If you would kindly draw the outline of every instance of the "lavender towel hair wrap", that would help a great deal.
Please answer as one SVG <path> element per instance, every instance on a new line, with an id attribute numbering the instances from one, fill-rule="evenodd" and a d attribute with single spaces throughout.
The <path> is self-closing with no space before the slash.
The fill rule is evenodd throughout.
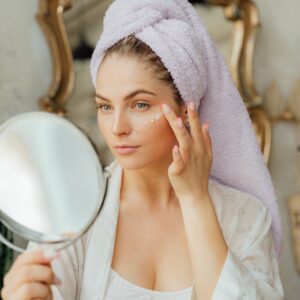
<path id="1" fill-rule="evenodd" d="M 104 20 L 104 30 L 97 44 L 91 60 L 91 74 L 94 86 L 96 86 L 97 73 L 106 50 L 125 37 L 133 35 L 147 44 L 161 59 L 165 66 L 169 71 L 184 101 L 193 100 L 197 105 L 202 123 L 209 121 L 213 148 L 213 162 L 210 176 L 221 183 L 252 195 L 259 199 L 267 208 L 272 218 L 272 232 L 277 256 L 279 260 L 282 246 L 282 232 L 281 221 L 273 183 L 269 172 L 264 162 L 248 112 L 230 74 L 223 57 L 217 49 L 200 17 L 191 4 L 185 0 L 115 0 L 107 11 Z"/>

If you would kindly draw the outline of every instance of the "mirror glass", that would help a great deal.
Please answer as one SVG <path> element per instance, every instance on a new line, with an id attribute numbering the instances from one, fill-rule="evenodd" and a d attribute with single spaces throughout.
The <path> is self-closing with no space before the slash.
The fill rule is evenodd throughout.
<path id="1" fill-rule="evenodd" d="M 44 112 L 32 112 L 18 115 L 7 121 L 0 128 L 0 221 L 11 230 L 25 239 L 37 242 L 53 243 L 66 241 L 77 237 L 89 227 L 99 211 L 102 201 L 103 171 L 96 152 L 90 142 L 82 132 L 69 121 L 56 115 Z"/>

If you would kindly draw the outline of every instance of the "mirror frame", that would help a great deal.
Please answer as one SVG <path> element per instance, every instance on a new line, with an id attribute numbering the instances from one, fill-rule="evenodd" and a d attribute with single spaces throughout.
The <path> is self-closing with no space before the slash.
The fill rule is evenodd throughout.
<path id="1" fill-rule="evenodd" d="M 251 119 L 266 164 L 268 163 L 271 145 L 271 122 L 263 106 L 263 98 L 258 93 L 255 88 L 253 77 L 253 61 L 256 37 L 260 26 L 258 11 L 255 3 L 251 0 L 206 0 L 207 4 L 223 7 L 225 18 L 229 21 L 233 23 L 233 34 L 231 42 L 231 48 L 229 60 L 229 68 L 233 79 L 242 97 Z M 40 0 L 39 10 L 36 17 L 44 32 L 51 50 L 53 67 L 52 83 L 47 94 L 40 98 L 39 102 L 42 109 L 46 111 L 51 112 L 65 116 L 66 112 L 64 105 L 70 97 L 74 87 L 75 76 L 74 65 L 71 49 L 66 30 L 63 17 L 63 13 L 72 7 L 74 0 Z"/>
<path id="2" fill-rule="evenodd" d="M 50 49 L 52 58 L 52 82 L 46 95 L 42 96 L 39 100 L 40 107 L 45 111 L 55 113 L 63 116 L 67 113 L 64 108 L 64 104 L 70 97 L 74 88 L 75 79 L 75 75 L 73 59 L 68 37 L 66 31 L 63 17 L 63 13 L 72 7 L 73 0 L 39 0 L 39 4 L 38 11 L 36 15 L 36 18 L 44 33 Z"/>
<path id="3" fill-rule="evenodd" d="M 298 274 L 300 274 L 300 193 L 293 195 L 289 197 L 288 202 L 288 207 L 290 215 L 291 221 L 291 230 L 290 237 L 292 238 L 292 242 L 295 261 L 296 269 L 297 267 Z"/>

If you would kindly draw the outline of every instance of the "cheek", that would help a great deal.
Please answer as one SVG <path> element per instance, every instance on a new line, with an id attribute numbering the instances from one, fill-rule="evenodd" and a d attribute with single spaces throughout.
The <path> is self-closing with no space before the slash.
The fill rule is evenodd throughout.
<path id="1" fill-rule="evenodd" d="M 142 137 L 147 140 L 147 142 L 156 147 L 156 149 L 161 148 L 167 150 L 168 150 L 173 147 L 173 146 L 176 142 L 176 138 L 167 120 L 162 116 L 159 117 L 161 118 L 155 119 L 151 119 L 150 122 L 146 122 L 143 127 L 140 127 L 140 129 L 136 130 L 136 134 L 140 135 Z M 154 120 L 153 122 L 151 121 Z"/>
<path id="2" fill-rule="evenodd" d="M 97 120 L 98 126 L 98 127 L 104 139 L 108 142 L 109 142 L 110 133 L 109 128 L 108 122 L 104 122 L 104 120 L 100 119 L 100 118 L 99 116 Z"/>
<path id="3" fill-rule="evenodd" d="M 141 143 L 142 144 L 148 144 L 151 149 L 153 145 L 158 149 L 160 148 L 168 151 L 174 146 L 176 142 L 176 138 L 171 127 L 168 122 L 165 118 L 162 113 L 158 113 L 146 117 L 144 116 L 132 118 L 130 123 L 132 139 L 138 139 Z M 107 143 L 109 144 L 111 137 L 112 137 L 111 130 L 110 120 L 106 119 L 106 120 L 101 119 L 101 117 L 98 117 L 98 127 Z"/>

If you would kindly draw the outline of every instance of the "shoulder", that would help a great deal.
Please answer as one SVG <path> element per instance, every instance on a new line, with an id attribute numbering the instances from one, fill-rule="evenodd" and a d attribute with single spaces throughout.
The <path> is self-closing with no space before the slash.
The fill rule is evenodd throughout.
<path id="1" fill-rule="evenodd" d="M 226 217 L 228 214 L 232 216 L 233 214 L 237 216 L 247 215 L 256 216 L 260 215 L 263 213 L 267 212 L 267 209 L 263 203 L 258 198 L 251 194 L 223 184 L 213 179 L 210 179 L 209 184 L 209 191 L 213 201 L 216 209 L 220 214 L 221 217 Z"/>
<path id="2" fill-rule="evenodd" d="M 248 238 L 256 239 L 264 230 L 264 234 L 269 234 L 272 221 L 271 217 L 267 209 L 257 197 L 248 193 L 223 184 L 210 178 L 209 186 L 209 190 L 223 234 L 225 239 L 230 246 L 238 252 Z"/>

